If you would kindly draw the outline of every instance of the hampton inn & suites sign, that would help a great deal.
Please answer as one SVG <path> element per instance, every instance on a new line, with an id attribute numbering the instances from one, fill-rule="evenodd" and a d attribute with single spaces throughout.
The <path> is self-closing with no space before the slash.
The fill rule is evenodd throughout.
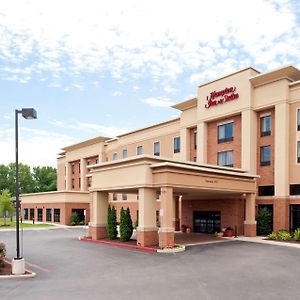
<path id="1" fill-rule="evenodd" d="M 219 104 L 222 104 L 229 101 L 235 100 L 239 98 L 239 94 L 237 93 L 236 92 L 236 87 L 226 87 L 225 89 L 218 91 L 214 91 L 210 93 L 211 94 L 207 96 L 207 103 L 205 104 L 205 108 L 210 108 L 211 106 L 215 106 Z"/>

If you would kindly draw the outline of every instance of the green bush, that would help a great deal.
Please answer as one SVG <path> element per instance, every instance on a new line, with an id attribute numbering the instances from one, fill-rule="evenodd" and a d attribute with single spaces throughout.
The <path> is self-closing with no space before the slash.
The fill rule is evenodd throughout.
<path id="1" fill-rule="evenodd" d="M 257 215 L 257 234 L 260 235 L 267 235 L 271 233 L 272 231 L 272 215 L 270 211 L 265 207 L 261 209 L 260 209 Z"/>
<path id="2" fill-rule="evenodd" d="M 277 238 L 281 240 L 286 241 L 291 240 L 292 236 L 291 235 L 287 230 L 283 229 L 279 230 L 278 230 L 277 234 Z"/>
<path id="3" fill-rule="evenodd" d="M 293 239 L 296 241 L 299 241 L 300 239 L 300 228 L 298 228 L 294 231 L 293 235 Z"/>
<path id="4" fill-rule="evenodd" d="M 4 265 L 4 259 L 6 256 L 6 247 L 4 243 L 0 243 L 0 267 L 3 267 Z"/>
<path id="5" fill-rule="evenodd" d="M 124 210 L 122 206 L 120 214 L 120 240 L 122 241 L 126 241 L 130 240 L 131 237 L 133 232 L 133 228 L 132 221 L 129 208 L 126 209 L 128 210 Z"/>
<path id="6" fill-rule="evenodd" d="M 110 240 L 116 239 L 117 237 L 117 221 L 116 210 L 114 206 L 111 207 L 109 204 L 107 218 L 108 232 L 108 236 Z"/>
<path id="7" fill-rule="evenodd" d="M 78 225 L 80 220 L 79 219 L 78 213 L 77 212 L 73 212 L 71 215 L 71 225 Z"/>
<path id="8" fill-rule="evenodd" d="M 277 233 L 275 232 L 273 232 L 268 235 L 267 236 L 268 239 L 271 240 L 277 240 Z"/>

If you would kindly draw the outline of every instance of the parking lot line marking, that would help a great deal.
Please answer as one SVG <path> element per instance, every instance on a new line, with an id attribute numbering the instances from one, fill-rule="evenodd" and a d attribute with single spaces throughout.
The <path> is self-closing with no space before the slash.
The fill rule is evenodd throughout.
<path id="1" fill-rule="evenodd" d="M 48 269 L 40 266 L 36 264 L 30 263 L 27 261 L 25 261 L 25 264 L 33 268 L 40 270 L 44 272 L 47 272 L 48 273 L 52 271 Z"/>

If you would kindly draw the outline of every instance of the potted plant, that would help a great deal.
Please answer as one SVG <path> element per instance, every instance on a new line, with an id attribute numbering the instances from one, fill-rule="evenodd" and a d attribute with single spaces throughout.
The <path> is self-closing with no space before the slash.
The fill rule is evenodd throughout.
<path id="1" fill-rule="evenodd" d="M 187 229 L 187 225 L 182 224 L 181 226 L 181 230 L 184 234 L 185 233 Z"/>
<path id="2" fill-rule="evenodd" d="M 0 242 L 0 267 L 3 267 L 4 265 L 4 260 L 6 256 L 6 249 L 5 244 Z"/>
<path id="3" fill-rule="evenodd" d="M 186 229 L 186 233 L 191 233 L 191 227 L 187 226 Z"/>
<path id="4" fill-rule="evenodd" d="M 222 236 L 227 237 L 232 237 L 234 232 L 233 228 L 230 227 L 226 227 L 225 232 L 224 230 L 224 235 Z"/>

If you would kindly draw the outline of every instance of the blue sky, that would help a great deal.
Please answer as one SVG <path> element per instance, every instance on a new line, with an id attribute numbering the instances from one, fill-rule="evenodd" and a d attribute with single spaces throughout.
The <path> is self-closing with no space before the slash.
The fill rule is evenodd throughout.
<path id="1" fill-rule="evenodd" d="M 20 120 L 20 161 L 32 165 L 55 165 L 57 154 L 62 147 L 100 135 L 112 137 L 118 134 L 178 116 L 178 112 L 169 106 L 195 96 L 199 84 L 248 66 L 253 66 L 263 72 L 291 64 L 300 68 L 300 33 L 299 18 L 300 6 L 298 1 L 263 1 L 259 0 L 243 1 L 175 1 L 112 1 L 96 1 L 38 0 L 32 1 L 0 0 L 0 163 L 8 163 L 14 160 L 14 109 L 33 106 L 38 112 L 38 120 L 30 121 Z"/>

